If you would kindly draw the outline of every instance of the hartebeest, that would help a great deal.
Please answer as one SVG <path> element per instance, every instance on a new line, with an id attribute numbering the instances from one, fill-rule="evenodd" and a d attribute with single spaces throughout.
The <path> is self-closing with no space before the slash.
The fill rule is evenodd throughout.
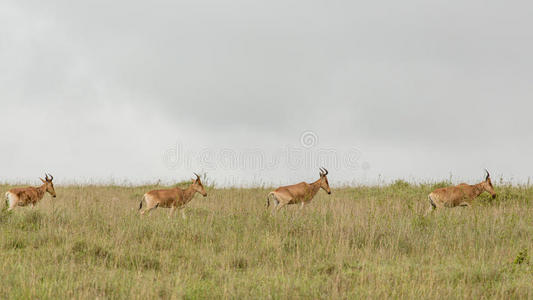
<path id="1" fill-rule="evenodd" d="M 481 194 L 486 191 L 494 198 L 497 197 L 492 184 L 489 172 L 486 169 L 486 177 L 484 181 L 474 185 L 470 185 L 463 183 L 456 186 L 436 189 L 428 195 L 428 198 L 430 205 L 428 212 L 432 211 L 437 208 L 463 206 L 472 207 L 470 202 Z"/>
<path id="2" fill-rule="evenodd" d="M 192 184 L 185 190 L 178 187 L 170 189 L 154 190 L 149 192 L 144 195 L 140 202 L 139 209 L 140 211 L 142 208 L 143 199 L 146 203 L 146 209 L 140 212 L 141 215 L 152 210 L 153 209 L 158 207 L 171 208 L 169 217 L 172 215 L 176 208 L 180 209 L 184 208 L 184 205 L 191 201 L 195 193 L 199 193 L 206 198 L 207 194 L 202 183 L 199 175 L 195 173 L 196 179 L 192 179 Z M 182 217 L 185 218 L 184 212 L 182 209 Z"/>
<path id="3" fill-rule="evenodd" d="M 45 174 L 45 179 L 39 178 L 43 183 L 41 186 L 37 187 L 15 188 L 8 191 L 5 195 L 6 199 L 5 200 L 8 212 L 18 206 L 24 206 L 29 205 L 33 208 L 35 204 L 41 200 L 44 196 L 47 191 L 52 197 L 56 198 L 56 193 L 52 182 L 53 176 L 49 174 Z"/>
<path id="4" fill-rule="evenodd" d="M 282 186 L 271 192 L 267 196 L 267 201 L 266 206 L 269 207 L 271 198 L 275 203 L 276 210 L 280 210 L 284 206 L 291 204 L 296 204 L 301 203 L 301 210 L 308 203 L 309 203 L 321 188 L 325 190 L 329 195 L 331 192 L 327 176 L 329 172 L 324 168 L 320 168 L 320 178 L 314 182 L 309 184 L 310 183 L 302 182 L 297 184 L 286 186 Z"/>

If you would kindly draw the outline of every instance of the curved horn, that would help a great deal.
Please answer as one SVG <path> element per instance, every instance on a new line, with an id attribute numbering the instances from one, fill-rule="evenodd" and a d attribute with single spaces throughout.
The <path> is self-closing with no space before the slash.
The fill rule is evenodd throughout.
<path id="1" fill-rule="evenodd" d="M 197 179 L 200 179 L 200 177 L 197 173 L 193 172 L 194 175 L 196 175 Z"/>
<path id="2" fill-rule="evenodd" d="M 485 168 L 486 174 L 486 179 L 484 180 L 488 180 L 490 178 L 490 174 L 488 170 L 486 169 Z"/>
<path id="3" fill-rule="evenodd" d="M 45 173 L 45 180 L 48 181 L 49 181 L 48 175 L 49 174 Z"/>
<path id="4" fill-rule="evenodd" d="M 321 169 L 320 167 L 321 175 L 325 176 L 329 173 L 326 168 L 321 167 Z"/>

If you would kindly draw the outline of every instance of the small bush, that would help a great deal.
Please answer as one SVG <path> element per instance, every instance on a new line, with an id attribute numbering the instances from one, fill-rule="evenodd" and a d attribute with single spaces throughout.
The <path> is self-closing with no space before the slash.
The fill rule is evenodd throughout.
<path id="1" fill-rule="evenodd" d="M 213 281 L 209 280 L 201 280 L 192 282 L 185 287 L 185 294 L 182 299 L 210 299 L 223 298 L 220 292 L 220 288 Z"/>
<path id="2" fill-rule="evenodd" d="M 42 227 L 44 218 L 42 213 L 38 211 L 35 210 L 31 210 L 24 215 L 22 217 L 18 216 L 18 218 L 14 218 L 15 223 L 15 227 L 24 231 L 37 231 Z"/>
<path id="3" fill-rule="evenodd" d="M 392 188 L 397 189 L 406 189 L 410 187 L 411 185 L 407 182 L 401 179 L 398 179 L 392 184 L 391 185 Z"/>
<path id="4" fill-rule="evenodd" d="M 529 258 L 527 249 L 523 249 L 523 250 L 519 252 L 514 261 L 514 264 L 520 265 L 523 264 L 529 264 Z"/>
<path id="5" fill-rule="evenodd" d="M 443 181 L 435 183 L 430 186 L 430 190 L 432 191 L 436 189 L 448 187 L 452 185 L 453 184 L 449 181 Z"/>
<path id="6" fill-rule="evenodd" d="M 4 249 L 8 250 L 11 249 L 22 249 L 26 247 L 26 242 L 24 239 L 17 237 L 13 237 L 6 241 L 4 245 Z"/>
<path id="7" fill-rule="evenodd" d="M 97 245 L 93 246 L 88 244 L 84 241 L 77 241 L 71 248 L 71 252 L 74 256 L 77 262 L 90 262 L 88 263 L 107 261 L 113 257 L 112 253 L 103 247 Z"/>
<path id="8" fill-rule="evenodd" d="M 121 257 L 116 260 L 116 265 L 121 268 L 133 270 L 159 270 L 161 266 L 159 260 L 145 256 L 139 255 L 135 255 L 131 256 L 127 256 Z"/>
<path id="9" fill-rule="evenodd" d="M 337 266 L 331 263 L 325 263 L 325 264 L 320 266 L 316 268 L 316 273 L 319 274 L 331 275 L 337 270 Z"/>
<path id="10" fill-rule="evenodd" d="M 429 218 L 425 216 L 420 215 L 416 215 L 412 218 L 411 222 L 412 226 L 416 229 L 420 231 L 424 231 L 425 230 L 429 227 L 431 223 Z"/>
<path id="11" fill-rule="evenodd" d="M 234 258 L 231 262 L 230 265 L 232 268 L 242 270 L 247 268 L 248 266 L 248 262 L 245 258 L 241 257 L 236 257 L 238 258 Z"/>
<path id="12" fill-rule="evenodd" d="M 83 255 L 87 253 L 88 247 L 87 243 L 84 241 L 78 241 L 74 243 L 74 244 L 71 248 L 71 252 L 76 255 L 79 254 Z"/>
<path id="13" fill-rule="evenodd" d="M 111 258 L 113 257 L 111 252 L 100 246 L 95 246 L 91 249 L 90 253 L 94 258 L 98 259 L 102 259 L 106 260 Z"/>
<path id="14" fill-rule="evenodd" d="M 354 231 L 353 233 L 349 235 L 348 239 L 349 247 L 353 249 L 354 248 L 360 249 L 364 248 L 367 242 L 366 238 L 364 234 L 364 233 Z"/>
<path id="15" fill-rule="evenodd" d="M 298 243 L 295 239 L 291 238 L 287 238 L 283 243 L 283 250 L 286 254 L 290 254 L 294 252 L 298 247 Z"/>
<path id="16" fill-rule="evenodd" d="M 397 246 L 400 253 L 405 254 L 407 255 L 411 253 L 413 249 L 413 246 L 410 240 L 407 237 L 403 237 L 398 240 L 398 244 Z"/>

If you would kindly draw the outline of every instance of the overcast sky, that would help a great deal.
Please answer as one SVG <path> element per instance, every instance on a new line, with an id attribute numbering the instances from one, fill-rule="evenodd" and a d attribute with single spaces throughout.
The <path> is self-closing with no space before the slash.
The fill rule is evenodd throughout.
<path id="1" fill-rule="evenodd" d="M 171 182 L 188 178 L 195 172 L 206 172 L 211 181 L 221 185 L 281 184 L 315 180 L 321 164 L 329 169 L 331 185 L 372 183 L 400 178 L 415 181 L 453 180 L 481 181 L 485 167 L 496 177 L 523 183 L 533 174 L 533 99 L 533 5 L 527 1 L 221 1 L 217 0 L 165 1 L 0 1 L 0 120 L 0 180 L 36 183 L 44 171 L 52 173 L 58 183 L 85 182 L 147 182 L 159 180 Z"/>

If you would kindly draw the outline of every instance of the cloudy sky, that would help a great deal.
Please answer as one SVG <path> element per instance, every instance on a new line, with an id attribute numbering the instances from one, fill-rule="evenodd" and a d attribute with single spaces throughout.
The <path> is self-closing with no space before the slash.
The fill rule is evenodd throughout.
<path id="1" fill-rule="evenodd" d="M 533 100 L 533 5 L 525 1 L 251 1 L 240 0 L 140 1 L 5 1 L 0 2 L 0 108 L 2 124 L 0 128 L 0 180 L 35 183 L 44 170 L 54 174 L 58 183 L 87 182 L 127 182 L 174 181 L 188 178 L 193 171 L 207 173 L 211 181 L 221 185 L 279 184 L 315 180 L 320 164 L 329 168 L 331 185 L 371 183 L 399 178 L 415 181 L 452 180 L 482 180 L 485 167 L 496 177 L 523 183 L 533 174 Z"/>

